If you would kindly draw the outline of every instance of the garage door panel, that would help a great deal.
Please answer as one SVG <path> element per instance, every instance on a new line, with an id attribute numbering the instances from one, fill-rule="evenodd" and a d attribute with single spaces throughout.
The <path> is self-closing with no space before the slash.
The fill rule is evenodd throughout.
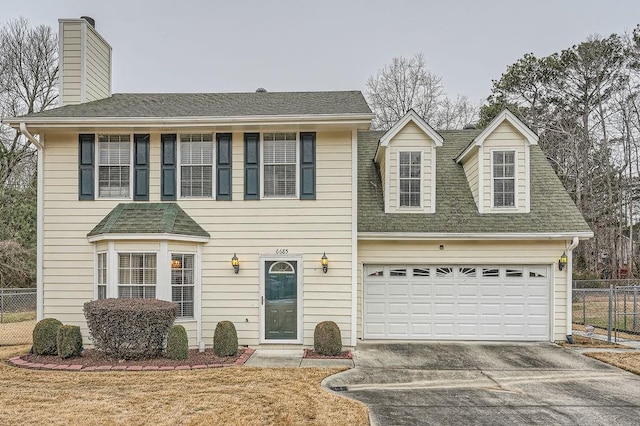
<path id="1" fill-rule="evenodd" d="M 548 340 L 550 316 L 549 298 L 550 288 L 548 267 L 544 266 L 466 266 L 454 267 L 418 265 L 420 266 L 372 267 L 364 270 L 377 270 L 376 276 L 366 276 L 364 286 L 364 338 L 377 339 L 441 339 L 486 340 Z"/>

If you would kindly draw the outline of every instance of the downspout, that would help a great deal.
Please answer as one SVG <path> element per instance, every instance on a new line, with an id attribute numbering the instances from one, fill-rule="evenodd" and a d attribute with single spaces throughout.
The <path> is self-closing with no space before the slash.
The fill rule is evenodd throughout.
<path id="1" fill-rule="evenodd" d="M 579 242 L 579 238 L 574 236 L 571 244 L 567 247 L 566 252 L 567 257 L 566 276 L 566 319 L 567 317 L 566 330 L 567 340 L 570 340 L 572 335 L 572 287 L 572 251 L 578 246 Z"/>
<path id="2" fill-rule="evenodd" d="M 37 257 L 36 280 L 36 289 L 37 321 L 41 320 L 44 316 L 43 309 L 43 202 L 44 198 L 43 189 L 43 169 L 44 161 L 43 154 L 44 146 L 42 142 L 34 138 L 27 128 L 26 123 L 22 122 L 19 126 L 20 131 L 37 149 Z"/>

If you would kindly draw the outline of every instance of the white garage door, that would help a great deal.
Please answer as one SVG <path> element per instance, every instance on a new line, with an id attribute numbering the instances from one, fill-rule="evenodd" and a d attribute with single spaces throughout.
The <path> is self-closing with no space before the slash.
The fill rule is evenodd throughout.
<path id="1" fill-rule="evenodd" d="M 550 287 L 549 266 L 436 266 L 426 265 L 404 266 L 382 266 L 364 265 L 364 339 L 410 339 L 544 341 L 549 339 L 550 319 L 549 297 Z"/>

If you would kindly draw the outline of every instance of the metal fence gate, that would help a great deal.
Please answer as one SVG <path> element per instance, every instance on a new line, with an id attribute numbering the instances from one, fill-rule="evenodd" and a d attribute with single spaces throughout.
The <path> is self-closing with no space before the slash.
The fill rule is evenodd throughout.
<path id="1" fill-rule="evenodd" d="M 36 288 L 0 288 L 0 346 L 28 344 L 32 344 L 32 333 L 36 320 Z"/>
<path id="2" fill-rule="evenodd" d="M 597 288 L 574 288 L 572 300 L 572 314 L 574 330 L 582 331 L 586 329 L 590 331 L 595 330 L 596 334 L 606 334 L 607 341 L 634 340 L 640 340 L 640 285 L 617 285 L 610 284 L 608 288 L 601 285 Z"/>

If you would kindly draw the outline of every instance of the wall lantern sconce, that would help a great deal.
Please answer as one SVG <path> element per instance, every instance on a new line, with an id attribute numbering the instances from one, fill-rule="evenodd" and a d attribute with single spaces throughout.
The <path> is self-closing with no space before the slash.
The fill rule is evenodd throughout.
<path id="1" fill-rule="evenodd" d="M 233 267 L 235 275 L 239 273 L 239 260 L 235 252 L 231 260 L 231 263 Z"/>
<path id="2" fill-rule="evenodd" d="M 171 262 L 171 268 L 174 269 L 179 269 L 182 267 L 182 263 L 181 260 L 177 259 L 172 259 Z"/>
<path id="3" fill-rule="evenodd" d="M 566 253 L 563 253 L 558 262 L 558 267 L 561 272 L 566 266 L 568 262 L 568 257 L 567 259 Z"/>
<path id="4" fill-rule="evenodd" d="M 328 258 L 326 255 L 326 251 L 321 258 L 321 262 L 323 273 L 327 273 L 328 269 Z"/>

